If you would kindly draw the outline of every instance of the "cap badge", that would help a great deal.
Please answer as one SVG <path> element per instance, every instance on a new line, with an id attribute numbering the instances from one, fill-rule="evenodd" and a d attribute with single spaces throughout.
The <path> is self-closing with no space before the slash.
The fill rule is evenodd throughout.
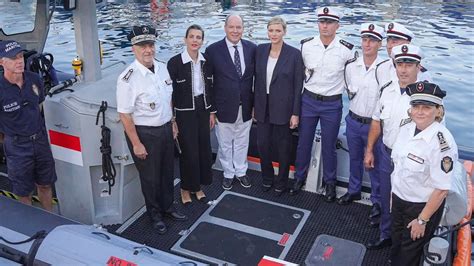
<path id="1" fill-rule="evenodd" d="M 393 23 L 389 23 L 388 28 L 390 30 L 392 30 L 394 28 L 394 24 Z"/>
<path id="2" fill-rule="evenodd" d="M 417 90 L 418 92 L 422 92 L 424 89 L 424 84 L 422 83 L 418 83 L 417 86 Z"/>
<path id="3" fill-rule="evenodd" d="M 406 54 L 408 51 L 408 46 L 404 45 L 401 47 L 401 51 Z"/>
<path id="4" fill-rule="evenodd" d="M 325 14 L 328 14 L 329 12 L 329 10 L 326 6 L 323 10 L 324 15 Z"/>
<path id="5" fill-rule="evenodd" d="M 375 27 L 373 24 L 370 24 L 368 28 L 370 31 L 373 31 Z"/>
<path id="6" fill-rule="evenodd" d="M 145 34 L 148 34 L 149 32 L 148 26 L 147 28 L 146 26 L 142 28 L 142 32 Z"/>

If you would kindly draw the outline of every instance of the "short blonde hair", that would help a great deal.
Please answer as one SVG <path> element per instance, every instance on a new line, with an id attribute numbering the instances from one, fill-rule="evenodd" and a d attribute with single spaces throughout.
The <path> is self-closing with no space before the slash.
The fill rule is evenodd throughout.
<path id="1" fill-rule="evenodd" d="M 272 25 L 278 24 L 282 25 L 284 31 L 286 32 L 287 25 L 284 19 L 278 16 L 274 16 L 276 17 L 272 17 L 267 24 L 267 30 L 269 26 Z"/>

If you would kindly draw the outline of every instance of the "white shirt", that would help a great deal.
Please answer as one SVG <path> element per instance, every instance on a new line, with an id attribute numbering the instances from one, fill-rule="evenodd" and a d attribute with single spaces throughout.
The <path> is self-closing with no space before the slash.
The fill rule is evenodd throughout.
<path id="1" fill-rule="evenodd" d="M 306 80 L 304 86 L 307 90 L 320 95 L 327 96 L 342 94 L 344 87 L 344 67 L 346 62 L 353 57 L 353 51 L 340 43 L 340 39 L 337 35 L 334 40 L 325 48 L 318 36 L 313 39 L 304 43 L 302 49 L 302 55 L 306 71 Z M 311 70 L 313 73 L 308 81 Z"/>
<path id="2" fill-rule="evenodd" d="M 231 58 L 235 65 L 234 56 L 235 50 L 234 46 L 238 45 L 237 46 L 237 49 L 239 53 L 240 61 L 241 62 L 242 76 L 245 72 L 245 64 L 243 48 L 242 43 L 239 39 L 239 42 L 236 44 L 231 43 L 226 37 L 225 39 Z"/>
<path id="3" fill-rule="evenodd" d="M 454 164 L 458 159 L 458 149 L 453 137 L 451 134 L 441 123 L 435 122 L 415 136 L 414 135 L 416 124 L 412 122 L 401 128 L 394 146 L 392 153 L 392 157 L 394 164 L 394 170 L 391 176 L 392 192 L 396 194 L 401 199 L 412 202 L 427 202 L 434 189 L 447 190 L 451 189 L 451 182 Z M 440 140 L 439 133 L 441 133 L 446 146 L 441 145 Z"/>
<path id="4" fill-rule="evenodd" d="M 383 142 L 387 147 L 392 149 L 401 126 L 402 126 L 410 121 L 408 114 L 408 110 L 410 107 L 410 97 L 406 93 L 400 94 L 400 87 L 398 81 L 392 81 L 388 87 L 384 88 L 382 94 L 377 103 L 372 117 L 374 120 L 381 121 L 381 125 L 383 130 Z"/>
<path id="5" fill-rule="evenodd" d="M 278 58 L 272 58 L 270 55 L 268 58 L 266 73 L 266 93 L 269 94 L 270 92 L 270 86 L 273 74 L 274 69 L 278 60 Z"/>
<path id="6" fill-rule="evenodd" d="M 170 121 L 172 117 L 171 99 L 172 91 L 172 83 L 165 64 L 154 60 L 154 73 L 136 60 L 120 74 L 117 83 L 117 111 L 120 113 L 131 114 L 133 121 L 135 125 L 152 126 L 160 126 Z M 130 74 L 129 70 L 134 70 Z"/>
<path id="7" fill-rule="evenodd" d="M 374 112 L 379 95 L 379 87 L 377 84 L 375 77 L 375 66 L 383 60 L 378 56 L 367 71 L 362 55 L 354 62 L 347 65 L 345 75 L 348 89 L 351 93 L 355 93 L 355 95 L 350 102 L 349 109 L 354 113 L 362 117 L 367 117 L 371 118 Z"/>
<path id="8" fill-rule="evenodd" d="M 192 79 L 192 86 L 193 96 L 198 96 L 204 93 L 204 83 L 201 66 L 201 61 L 205 61 L 205 59 L 202 54 L 198 51 L 198 58 L 197 62 L 194 62 L 192 58 L 190 56 L 186 48 L 185 48 L 183 52 L 181 53 L 181 57 L 183 64 L 185 64 L 189 62 L 191 62 Z"/>

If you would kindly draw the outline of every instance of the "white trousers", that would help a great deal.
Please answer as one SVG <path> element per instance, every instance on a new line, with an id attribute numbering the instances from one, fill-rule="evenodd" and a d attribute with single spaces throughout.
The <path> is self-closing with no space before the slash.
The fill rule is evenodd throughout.
<path id="1" fill-rule="evenodd" d="M 244 123 L 242 119 L 242 111 L 240 105 L 237 119 L 235 123 L 226 123 L 218 122 L 216 125 L 216 134 L 219 145 L 218 152 L 218 156 L 224 172 L 224 178 L 228 178 L 232 179 L 235 176 L 245 176 L 248 168 L 247 156 L 248 152 L 250 130 L 252 123 L 252 118 Z"/>

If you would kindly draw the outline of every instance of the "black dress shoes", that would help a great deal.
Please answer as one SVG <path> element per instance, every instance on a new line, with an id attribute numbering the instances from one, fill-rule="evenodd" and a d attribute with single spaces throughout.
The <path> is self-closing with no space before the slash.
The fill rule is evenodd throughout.
<path id="1" fill-rule="evenodd" d="M 341 205 L 347 205 L 354 201 L 355 200 L 359 200 L 361 199 L 361 195 L 359 194 L 351 194 L 348 192 L 338 199 L 337 203 Z"/>
<path id="2" fill-rule="evenodd" d="M 368 242 L 366 246 L 368 250 L 375 250 L 380 249 L 391 246 L 392 244 L 392 242 L 390 238 L 388 239 L 375 239 Z"/>
<path id="3" fill-rule="evenodd" d="M 377 217 L 381 215 L 381 208 L 379 204 L 373 204 L 373 205 L 370 211 L 369 218 L 371 219 Z"/>
<path id="4" fill-rule="evenodd" d="M 267 192 L 271 189 L 272 185 L 268 184 L 262 184 L 262 190 L 263 192 Z"/>
<path id="5" fill-rule="evenodd" d="M 165 212 L 164 216 L 165 216 L 175 221 L 186 221 L 188 219 L 186 215 L 182 214 L 177 211 L 174 211 L 170 212 Z"/>
<path id="6" fill-rule="evenodd" d="M 161 221 L 157 221 L 153 223 L 153 228 L 157 230 L 158 234 L 160 234 L 161 235 L 166 233 L 167 232 L 167 228 L 166 224 L 163 221 L 159 220 Z"/>
<path id="7" fill-rule="evenodd" d="M 335 184 L 326 184 L 325 191 L 324 200 L 327 202 L 334 202 L 336 199 L 336 189 Z"/>
<path id="8" fill-rule="evenodd" d="M 378 228 L 380 223 L 380 219 L 377 217 L 369 219 L 369 227 L 374 228 Z"/>
<path id="9" fill-rule="evenodd" d="M 298 194 L 301 190 L 305 183 L 303 180 L 296 180 L 293 185 L 294 186 L 290 189 L 289 193 L 290 195 L 294 195 Z"/>
<path id="10" fill-rule="evenodd" d="M 284 189 L 279 189 L 275 188 L 274 190 L 275 194 L 275 196 L 279 197 L 284 193 L 286 189 L 282 188 Z"/>

